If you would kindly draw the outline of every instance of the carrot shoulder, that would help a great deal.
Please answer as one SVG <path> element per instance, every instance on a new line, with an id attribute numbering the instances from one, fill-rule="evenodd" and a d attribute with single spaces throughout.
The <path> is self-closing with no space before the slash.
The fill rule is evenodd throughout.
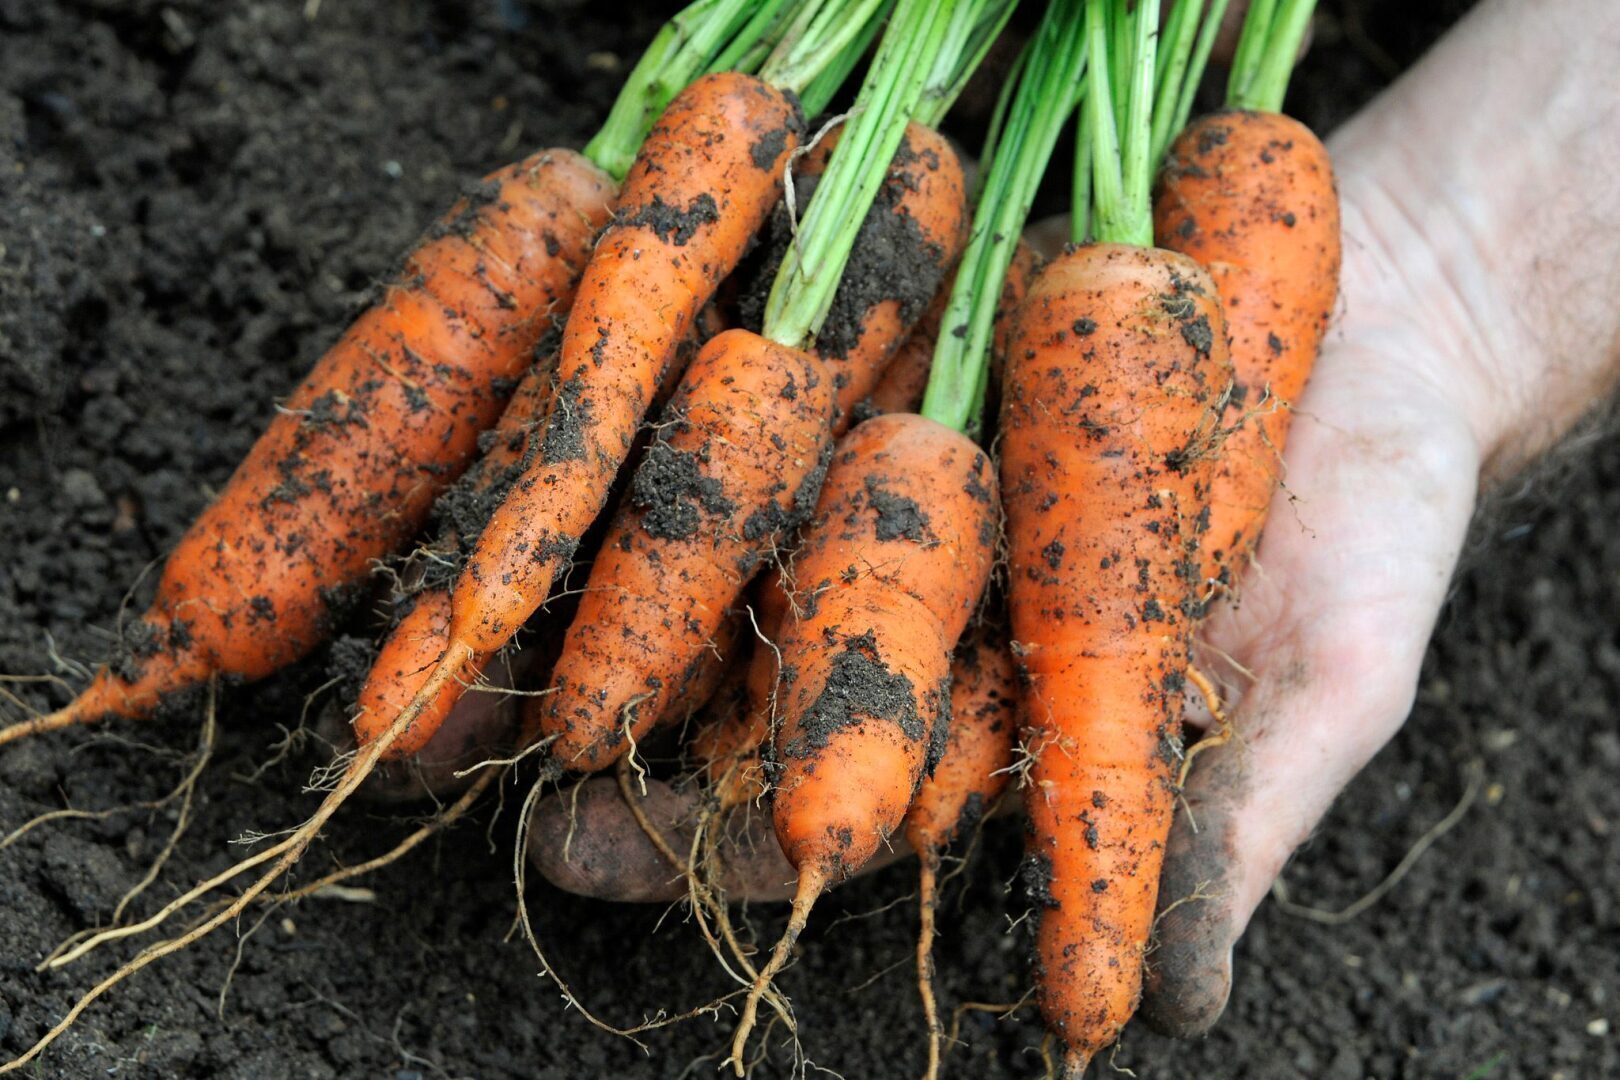
<path id="1" fill-rule="evenodd" d="M 1336 301 L 1341 257 L 1340 216 L 1331 162 L 1325 147 L 1305 125 L 1278 113 L 1226 111 L 1194 121 L 1170 147 L 1155 203 L 1155 239 L 1160 246 L 1190 256 L 1207 269 L 1221 298 L 1229 327 L 1235 382 L 1224 420 L 1232 428 L 1212 484 L 1209 530 L 1202 546 L 1200 581 L 1232 587 L 1258 541 L 1274 489 L 1283 477 L 1282 456 L 1295 404 L 1309 377 Z"/>
<path id="2" fill-rule="evenodd" d="M 1022 711 L 1026 745 L 1035 759 L 1025 802 L 1032 827 L 1026 877 L 1038 909 L 1035 974 L 1038 999 L 1050 1029 L 1064 1041 L 1072 1062 L 1082 1062 L 1114 1041 L 1136 1004 L 1172 807 L 1172 764 L 1178 756 L 1183 680 L 1198 601 L 1195 585 L 1198 521 L 1207 502 L 1210 442 L 1229 376 L 1223 320 L 1210 277 L 1184 255 L 1099 243 L 1064 254 L 1038 275 L 1022 310 L 1009 355 L 1002 409 L 1002 478 L 1009 545 L 1009 601 L 1013 639 L 1026 675 Z"/>

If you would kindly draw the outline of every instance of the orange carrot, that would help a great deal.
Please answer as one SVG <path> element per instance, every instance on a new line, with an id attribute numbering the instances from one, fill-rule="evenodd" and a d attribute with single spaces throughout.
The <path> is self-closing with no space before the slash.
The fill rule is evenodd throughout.
<path id="1" fill-rule="evenodd" d="M 305 655 L 328 635 L 336 607 L 385 555 L 418 529 L 438 493 L 467 464 L 479 435 L 499 416 L 510 380 L 522 372 L 557 311 L 566 307 L 597 230 L 607 217 L 613 182 L 586 159 L 568 150 L 548 150 L 492 174 L 433 227 L 407 258 L 401 278 L 332 347 L 285 403 L 222 491 L 171 552 L 151 607 L 126 633 L 127 656 L 99 672 L 89 687 L 66 709 L 0 730 L 0 742 L 113 715 L 135 717 L 149 713 L 163 696 L 219 674 L 256 680 Z"/>
<path id="2" fill-rule="evenodd" d="M 943 744 L 949 699 L 950 655 L 985 587 L 993 558 L 996 523 L 995 480 L 987 457 L 967 437 L 912 413 L 870 419 L 849 432 L 835 454 L 806 543 L 793 562 L 803 609 L 800 618 L 785 618 L 776 643 L 781 655 L 780 724 L 773 739 L 778 769 L 773 814 L 781 849 L 799 873 L 792 917 L 747 1002 L 732 1045 L 732 1061 L 740 1062 L 762 990 L 781 967 L 822 890 L 861 867 L 899 828 L 919 782 Z"/>
<path id="3" fill-rule="evenodd" d="M 934 287 L 955 250 L 965 216 L 960 163 L 938 134 L 914 124 L 909 127 L 851 254 L 850 262 L 812 356 L 740 330 L 715 338 L 690 368 L 597 558 L 552 682 L 553 694 L 532 703 L 557 761 L 584 772 L 603 768 L 642 737 L 678 702 L 672 691 L 683 672 L 713 651 L 713 632 L 758 568 L 767 564 L 814 504 L 830 446 L 835 403 L 867 390 L 914 317 L 903 292 L 869 263 L 877 256 Z"/>
<path id="4" fill-rule="evenodd" d="M 397 602 L 404 611 L 385 637 L 357 699 L 353 722 L 355 738 L 361 747 L 380 737 L 425 682 L 448 643 L 452 583 L 468 552 L 476 542 L 489 515 L 539 451 L 540 427 L 555 397 L 558 354 L 553 348 L 533 365 L 518 386 L 498 424 L 479 443 L 488 450 L 434 505 L 440 531 L 431 545 L 414 556 L 400 573 L 406 592 Z M 383 760 L 396 761 L 411 757 L 426 747 L 463 698 L 461 684 L 446 685 L 389 748 Z M 719 318 L 712 308 L 706 308 L 694 332 L 683 344 L 661 378 L 655 401 L 667 400 L 699 339 L 717 329 Z M 471 680 L 483 674 L 492 654 L 479 653 L 462 670 L 462 679 Z"/>
<path id="5" fill-rule="evenodd" d="M 825 465 L 834 400 L 833 386 L 816 358 L 743 330 L 731 330 L 710 341 L 693 363 L 663 417 L 658 434 L 596 559 L 552 681 L 552 695 L 534 700 L 544 734 L 554 738 L 553 758 L 572 769 L 592 772 L 614 761 L 681 700 L 676 692 L 688 672 L 700 666 L 742 588 L 772 554 L 782 535 L 810 510 Z"/>
<path id="6" fill-rule="evenodd" d="M 1190 125 L 1170 147 L 1155 204 L 1155 237 L 1160 246 L 1192 257 L 1209 271 L 1221 298 L 1231 336 L 1235 386 L 1224 418 L 1233 428 L 1213 480 L 1208 531 L 1202 544 L 1200 582 L 1230 590 L 1258 543 L 1274 488 L 1283 476 L 1282 456 L 1295 402 L 1305 386 L 1336 301 L 1341 251 L 1339 210 L 1331 162 L 1325 147 L 1307 127 L 1281 113 L 1241 111 L 1215 113 Z"/>
<path id="7" fill-rule="evenodd" d="M 1009 598 L 1013 637 L 1027 676 L 1023 709 L 1026 743 L 1035 759 L 1026 803 L 1032 826 L 1026 877 L 1038 906 L 1036 989 L 1049 1028 L 1067 1047 L 1071 1076 L 1114 1039 L 1135 1008 L 1172 806 L 1172 765 L 1179 753 L 1182 689 L 1197 601 L 1194 581 L 1198 520 L 1207 503 L 1209 445 L 1228 378 L 1226 335 L 1213 284 L 1193 260 L 1169 252 L 1100 243 L 1062 255 L 1037 276 L 1020 316 L 1003 388 L 1001 469 L 1009 542 Z"/>
<path id="8" fill-rule="evenodd" d="M 599 512 L 670 356 L 719 282 L 735 264 L 780 192 L 783 162 L 797 144 L 803 122 L 792 99 L 750 75 L 723 73 L 702 77 L 676 97 L 647 138 L 623 186 L 616 219 L 599 241 L 582 281 L 563 336 L 558 390 L 537 455 L 492 516 L 454 588 L 449 645 L 443 666 L 453 671 L 464 657 L 499 648 L 544 600 L 558 567 L 567 565 L 580 536 Z"/>
<path id="9" fill-rule="evenodd" d="M 938 873 L 945 852 L 962 834 L 974 828 L 1001 795 L 1009 781 L 1017 739 L 1016 705 L 1018 698 L 1016 669 L 1000 635 L 988 633 L 959 645 L 953 662 L 949 732 L 941 757 L 918 790 L 905 821 L 905 838 L 918 855 L 920 927 L 917 949 L 917 979 L 929 1036 L 927 1079 L 938 1077 L 942 1034 L 933 987 L 932 943 L 934 939 Z"/>
<path id="10" fill-rule="evenodd" d="M 873 393 L 892 357 L 923 314 L 965 244 L 969 213 L 961 161 L 946 139 L 930 128 L 912 121 L 858 237 L 853 254 L 816 345 L 816 351 L 830 366 L 838 390 L 839 434 L 850 425 L 857 404 Z"/>

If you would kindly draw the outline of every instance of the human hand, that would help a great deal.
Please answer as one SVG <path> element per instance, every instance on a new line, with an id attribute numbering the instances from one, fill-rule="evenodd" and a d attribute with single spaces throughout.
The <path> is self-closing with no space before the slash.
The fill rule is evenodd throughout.
<path id="1" fill-rule="evenodd" d="M 1309 835 L 1342 788 L 1394 734 L 1410 712 L 1426 645 L 1446 594 L 1479 492 L 1549 445 L 1609 389 L 1616 363 L 1616 306 L 1590 283 L 1612 279 L 1620 217 L 1604 184 L 1620 157 L 1610 146 L 1620 90 L 1586 41 L 1612 40 L 1618 20 L 1592 2 L 1485 4 L 1407 77 L 1332 140 L 1344 214 L 1343 306 L 1297 410 L 1286 454 L 1286 477 L 1239 600 L 1211 613 L 1199 660 L 1222 676 L 1236 737 L 1199 755 L 1168 845 L 1143 1016 L 1168 1035 L 1201 1035 L 1219 1018 L 1231 990 L 1233 946 L 1289 856 Z M 1479 73 L 1512 70 L 1519 75 L 1510 87 L 1489 87 Z"/>

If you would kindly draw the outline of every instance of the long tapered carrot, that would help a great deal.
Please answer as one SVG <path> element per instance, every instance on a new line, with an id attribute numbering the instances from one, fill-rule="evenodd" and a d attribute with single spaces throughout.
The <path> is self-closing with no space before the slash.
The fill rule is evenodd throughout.
<path id="1" fill-rule="evenodd" d="M 254 680 L 306 654 L 325 637 L 344 598 L 380 559 L 416 531 L 439 491 L 467 464 L 480 433 L 499 416 L 510 380 L 521 373 L 556 311 L 565 309 L 595 234 L 607 217 L 614 184 L 601 170 L 571 150 L 549 150 L 492 174 L 424 236 L 380 301 L 356 321 L 288 398 L 231 479 L 170 554 L 150 610 L 126 633 L 126 656 L 103 670 L 71 705 L 55 714 L 0 729 L 0 742 L 101 717 L 145 715 L 166 695 L 218 673 Z"/>
<path id="2" fill-rule="evenodd" d="M 1017 740 L 1017 671 L 1002 634 L 985 631 L 959 645 L 953 662 L 949 732 L 941 757 L 920 786 L 905 819 L 904 836 L 919 857 L 919 899 L 920 925 L 916 956 L 918 985 L 929 1035 L 926 1080 L 934 1080 L 940 1070 L 942 1030 L 934 992 L 932 956 L 939 870 L 946 851 L 963 833 L 971 831 L 998 800 L 1009 782 Z"/>
<path id="3" fill-rule="evenodd" d="M 783 852 L 800 873 L 792 919 L 761 979 L 768 980 L 779 970 L 821 891 L 859 869 L 900 826 L 919 782 L 942 745 L 948 713 L 950 654 L 983 590 L 994 558 L 996 522 L 995 481 L 988 457 L 966 437 L 914 413 L 873 418 L 854 428 L 838 446 L 809 537 L 793 563 L 803 610 L 799 618 L 786 617 L 775 644 L 781 663 L 779 726 L 773 739 L 778 767 L 772 816 Z M 752 1017 L 747 1006 L 733 1043 L 733 1060 L 740 1060 Z"/>
<path id="4" fill-rule="evenodd" d="M 519 384 L 499 422 L 486 438 L 487 452 L 436 504 L 442 527 L 430 551 L 423 554 L 402 604 L 408 608 L 385 637 L 357 699 L 353 725 L 357 742 L 363 746 L 378 737 L 409 702 L 441 656 L 447 640 L 450 611 L 449 588 L 465 547 L 474 542 L 491 505 L 496 504 L 521 472 L 525 458 L 538 450 L 538 428 L 555 395 L 557 354 L 554 348 L 536 362 Z M 414 755 L 429 742 L 460 696 L 461 682 L 445 688 L 391 747 L 387 758 L 396 759 Z M 480 654 L 469 660 L 461 675 L 468 682 L 485 666 L 489 654 Z"/>
<path id="5" fill-rule="evenodd" d="M 1009 542 L 1009 586 L 1013 636 L 1028 678 L 1023 717 L 1035 762 L 1026 804 L 1033 825 L 1028 879 L 1038 905 L 1036 986 L 1047 1024 L 1079 1060 L 1111 1044 L 1136 1004 L 1165 837 L 1170 825 L 1184 674 L 1197 604 L 1194 576 L 1197 518 L 1207 503 L 1208 446 L 1223 385 L 1224 331 L 1213 285 L 1185 256 L 1119 245 L 1094 245 L 1055 260 L 1035 281 L 1019 322 L 1004 387 L 1002 476 Z"/>
<path id="6" fill-rule="evenodd" d="M 491 518 L 454 589 L 450 652 L 474 653 L 499 648 L 539 605 L 580 535 L 599 511 L 670 355 L 717 284 L 734 265 L 780 192 L 783 162 L 799 140 L 803 122 L 792 99 L 752 76 L 724 73 L 703 77 L 678 96 L 654 128 L 625 181 L 615 222 L 598 242 L 564 332 L 557 399 L 547 420 L 540 454 Z"/>
<path id="7" fill-rule="evenodd" d="M 1093 145 L 1092 231 L 1100 242 L 1072 249 L 1037 277 L 1019 317 L 1003 387 L 1001 472 L 1007 520 L 1011 630 L 1025 676 L 1021 714 L 1032 765 L 1025 803 L 1030 822 L 1025 879 L 1036 908 L 1035 987 L 1047 1028 L 1063 1043 L 1065 1076 L 1078 1079 L 1093 1056 L 1115 1040 L 1139 999 L 1180 750 L 1181 711 L 1192 631 L 1202 611 L 1196 577 L 1198 540 L 1219 440 L 1219 411 L 1230 382 L 1227 335 L 1215 285 L 1193 259 L 1150 247 L 1149 152 L 1157 4 L 1147 0 L 1131 9 L 1085 0 L 1088 92 L 1084 114 Z"/>
<path id="8" fill-rule="evenodd" d="M 404 592 L 395 603 L 402 611 L 384 637 L 356 701 L 351 724 L 361 746 L 378 737 L 411 701 L 443 654 L 448 641 L 451 600 L 450 589 L 469 551 L 479 538 L 489 515 L 539 452 L 543 422 L 555 397 L 558 353 L 552 348 L 525 373 L 498 424 L 481 439 L 486 452 L 436 503 L 433 515 L 439 525 L 436 537 L 413 554 L 399 573 Z M 406 759 L 424 749 L 463 700 L 463 689 L 483 675 L 492 654 L 479 653 L 467 661 L 454 683 L 446 685 L 391 747 L 385 761 Z M 712 306 L 706 310 L 661 377 L 654 402 L 667 401 L 692 352 L 717 331 L 719 320 Z"/>

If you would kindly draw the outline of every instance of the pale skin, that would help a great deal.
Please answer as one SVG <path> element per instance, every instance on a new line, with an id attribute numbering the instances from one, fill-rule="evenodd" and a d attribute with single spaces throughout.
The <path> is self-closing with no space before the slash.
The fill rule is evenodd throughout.
<path id="1" fill-rule="evenodd" d="M 1341 304 L 1308 388 L 1299 401 L 1269 526 L 1235 603 L 1218 604 L 1205 627 L 1198 662 L 1220 683 L 1236 736 L 1196 756 L 1166 856 L 1156 945 L 1150 958 L 1142 1014 L 1167 1034 L 1195 1037 L 1216 1023 L 1231 992 L 1233 947 L 1293 851 L 1308 838 L 1339 793 L 1409 717 L 1426 648 L 1480 499 L 1543 455 L 1614 391 L 1620 369 L 1620 71 L 1620 6 L 1609 0 L 1486 0 L 1410 72 L 1331 138 L 1343 209 L 1344 255 Z"/>

